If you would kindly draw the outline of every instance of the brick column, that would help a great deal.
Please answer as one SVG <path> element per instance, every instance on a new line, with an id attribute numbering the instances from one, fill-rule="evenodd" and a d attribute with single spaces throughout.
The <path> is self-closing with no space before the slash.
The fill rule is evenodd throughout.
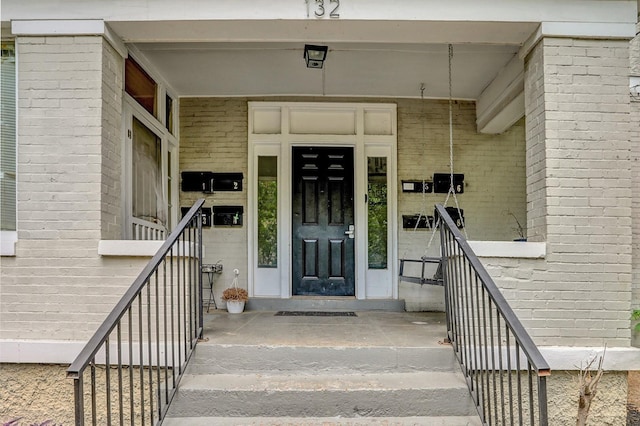
<path id="1" fill-rule="evenodd" d="M 2 257 L 0 300 L 0 337 L 4 339 L 41 340 L 85 340 L 92 334 L 147 260 L 126 260 L 115 269 L 115 261 L 98 257 L 98 241 L 103 238 L 121 238 L 121 208 L 120 204 L 122 92 L 123 59 L 101 35 L 93 36 L 17 37 L 16 44 L 18 68 L 17 121 L 17 224 L 18 240 L 15 257 Z"/>
<path id="2" fill-rule="evenodd" d="M 119 223 L 120 209 L 120 146 L 122 74 L 122 60 L 101 36 L 67 36 L 63 37 L 21 37 L 17 39 L 18 73 L 18 181 L 17 195 L 18 238 L 22 241 L 33 239 L 100 239 L 104 224 L 105 234 L 118 239 L 120 231 L 115 224 Z"/>
<path id="3" fill-rule="evenodd" d="M 629 43 L 623 40 L 588 40 L 545 38 L 530 52 L 526 60 L 525 83 L 527 126 L 527 182 L 529 235 L 534 241 L 547 241 L 546 267 L 533 278 L 540 283 L 540 296 L 532 308 L 539 325 L 531 332 L 541 344 L 628 346 L 630 341 L 629 318 L 631 302 L 631 209 L 630 110 L 628 87 L 629 63 Z"/>
<path id="4" fill-rule="evenodd" d="M 528 55 L 525 67 L 525 87 L 527 126 L 527 166 L 528 234 L 531 241 L 547 241 L 546 267 L 535 274 L 534 279 L 539 286 L 539 292 L 532 302 L 533 316 L 537 321 L 532 333 L 540 344 L 628 346 L 630 341 L 629 320 L 631 296 L 631 216 L 630 104 L 628 89 L 629 61 L 629 43 L 623 40 L 585 40 L 561 38 L 543 38 Z"/>

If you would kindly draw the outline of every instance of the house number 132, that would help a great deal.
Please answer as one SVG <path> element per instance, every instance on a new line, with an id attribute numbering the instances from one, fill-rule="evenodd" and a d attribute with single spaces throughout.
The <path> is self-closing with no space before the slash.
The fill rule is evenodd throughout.
<path id="1" fill-rule="evenodd" d="M 329 18 L 339 18 L 338 9 L 340 5 L 340 0 L 328 0 L 328 6 L 325 5 L 325 0 L 315 0 L 315 9 L 314 13 L 317 18 L 323 18 L 326 14 L 328 10 Z"/>

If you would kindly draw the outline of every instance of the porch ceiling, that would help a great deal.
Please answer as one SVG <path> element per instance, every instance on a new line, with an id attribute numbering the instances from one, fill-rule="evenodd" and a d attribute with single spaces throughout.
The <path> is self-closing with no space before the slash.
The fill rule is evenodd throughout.
<path id="1" fill-rule="evenodd" d="M 135 47 L 180 96 L 346 96 L 369 97 L 421 97 L 420 86 L 425 85 L 424 98 L 448 98 L 448 43 L 454 43 L 453 74 L 453 96 L 458 99 L 477 99 L 485 88 L 517 53 L 520 47 L 537 27 L 538 23 L 438 22 L 412 21 L 249 21 L 217 21 L 174 22 L 160 30 L 154 22 L 109 22 L 110 27 L 128 44 Z M 323 70 L 307 69 L 303 59 L 304 43 L 328 45 L 329 51 Z"/>

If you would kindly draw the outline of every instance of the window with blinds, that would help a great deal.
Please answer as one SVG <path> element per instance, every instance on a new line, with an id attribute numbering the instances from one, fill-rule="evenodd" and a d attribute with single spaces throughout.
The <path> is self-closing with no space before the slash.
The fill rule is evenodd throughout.
<path id="1" fill-rule="evenodd" d="M 1 63 L 0 76 L 1 84 L 0 93 L 1 97 L 0 110 L 0 225 L 0 230 L 7 231 L 16 231 L 16 98 L 15 65 L 15 50 L 13 41 L 1 41 Z"/>

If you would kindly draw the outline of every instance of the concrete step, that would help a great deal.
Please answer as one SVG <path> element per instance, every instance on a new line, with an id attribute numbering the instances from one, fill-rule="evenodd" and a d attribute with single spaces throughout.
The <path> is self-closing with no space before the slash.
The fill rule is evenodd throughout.
<path id="1" fill-rule="evenodd" d="M 246 305 L 246 310 L 253 311 L 372 311 L 405 312 L 405 301 L 396 299 L 381 299 L 361 300 L 353 298 L 342 298 L 330 299 L 312 298 L 295 298 L 291 299 L 273 298 L 250 298 Z"/>
<path id="2" fill-rule="evenodd" d="M 355 418 L 327 417 L 280 417 L 276 418 L 266 417 L 246 417 L 242 418 L 226 417 L 186 417 L 168 418 L 163 422 L 163 426 L 209 426 L 213 425 L 222 426 L 371 426 L 481 426 L 482 424 L 478 416 L 423 416 L 417 417 L 377 417 Z"/>
<path id="3" fill-rule="evenodd" d="M 439 345 L 436 340 L 441 335 L 435 334 L 432 339 L 433 345 L 429 347 L 330 347 L 246 345 L 235 345 L 213 344 L 205 342 L 198 344 L 189 365 L 187 372 L 193 374 L 242 373 L 253 372 L 284 372 L 317 373 L 326 371 L 339 372 L 409 372 L 416 371 L 449 372 L 460 371 L 450 345 Z"/>
<path id="4" fill-rule="evenodd" d="M 170 409 L 168 417 L 349 417 L 474 416 L 476 412 L 468 393 L 464 380 L 460 374 L 445 372 L 412 372 L 405 373 L 327 374 L 255 374 L 185 374 Z"/>

